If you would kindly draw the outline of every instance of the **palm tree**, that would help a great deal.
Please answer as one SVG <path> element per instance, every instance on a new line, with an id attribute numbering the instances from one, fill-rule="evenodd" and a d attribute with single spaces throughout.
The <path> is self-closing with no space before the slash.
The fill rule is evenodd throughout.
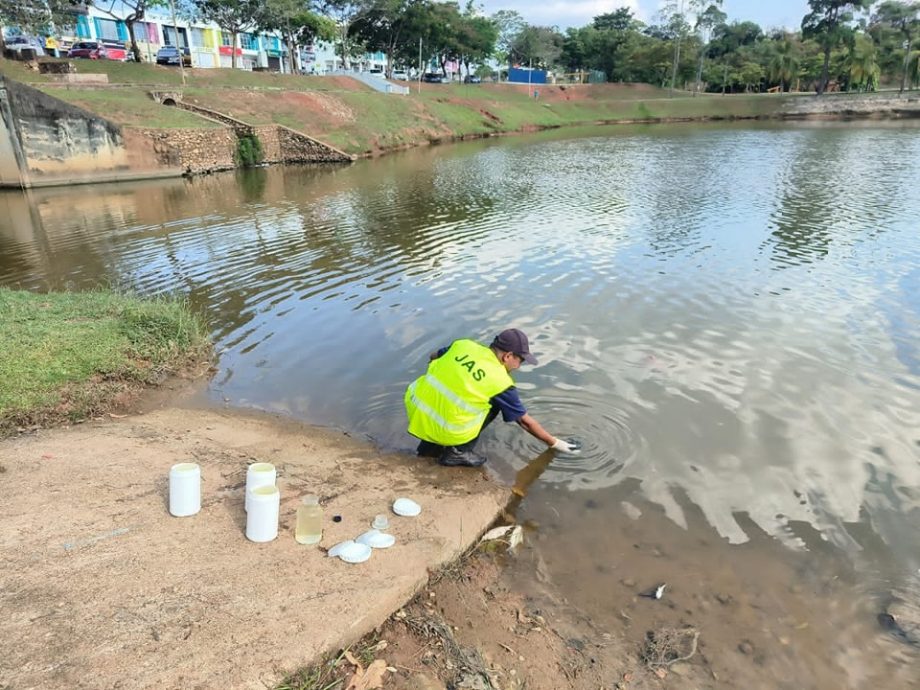
<path id="1" fill-rule="evenodd" d="M 783 41 L 776 46 L 774 54 L 771 59 L 769 66 L 769 70 L 770 78 L 779 82 L 782 93 L 787 91 L 787 85 L 791 85 L 792 80 L 797 76 L 799 69 L 799 61 L 796 46 L 786 37 Z"/>
<path id="2" fill-rule="evenodd" d="M 848 57 L 848 73 L 852 83 L 866 91 L 876 88 L 880 77 L 881 71 L 878 63 L 876 47 L 872 39 L 863 33 L 856 37 Z"/>

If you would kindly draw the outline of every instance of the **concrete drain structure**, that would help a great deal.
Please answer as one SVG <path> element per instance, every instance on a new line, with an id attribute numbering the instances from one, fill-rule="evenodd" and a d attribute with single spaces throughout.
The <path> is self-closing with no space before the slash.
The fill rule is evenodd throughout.
<path id="1" fill-rule="evenodd" d="M 232 131 L 233 135 L 229 151 L 226 130 L 146 130 L 146 134 L 157 142 L 163 155 L 192 173 L 236 167 L 235 154 L 237 141 L 242 138 L 258 138 L 262 151 L 262 163 L 346 163 L 355 161 L 356 157 L 298 131 L 278 124 L 254 125 L 243 122 L 223 113 L 186 102 L 179 91 L 154 91 L 149 94 L 157 102 L 165 106 L 177 107 L 222 125 Z"/>

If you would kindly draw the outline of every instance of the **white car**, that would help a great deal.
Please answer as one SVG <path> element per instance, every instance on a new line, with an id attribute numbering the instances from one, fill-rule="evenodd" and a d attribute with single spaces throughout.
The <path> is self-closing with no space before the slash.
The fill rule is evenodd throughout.
<path id="1" fill-rule="evenodd" d="M 393 70 L 391 78 L 394 80 L 409 81 L 409 76 L 407 72 L 403 70 Z"/>
<path id="2" fill-rule="evenodd" d="M 5 44 L 7 49 L 19 53 L 24 49 L 33 49 L 37 58 L 45 55 L 44 49 L 38 39 L 30 38 L 23 36 L 15 36 L 6 39 Z"/>

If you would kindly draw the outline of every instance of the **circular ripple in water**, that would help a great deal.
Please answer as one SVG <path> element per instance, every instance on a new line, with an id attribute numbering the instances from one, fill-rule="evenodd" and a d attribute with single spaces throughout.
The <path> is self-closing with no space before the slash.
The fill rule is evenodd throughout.
<path id="1" fill-rule="evenodd" d="M 578 454 L 557 453 L 541 481 L 566 484 L 571 486 L 584 485 L 592 486 L 609 484 L 609 479 L 627 469 L 641 453 L 646 444 L 644 439 L 635 432 L 630 424 L 630 414 L 624 409 L 611 404 L 610 400 L 592 396 L 582 391 L 570 394 L 556 394 L 542 397 L 529 405 L 529 412 L 538 420 L 553 420 L 550 432 L 563 438 L 575 438 L 583 444 Z M 509 439 L 497 439 L 487 433 L 483 446 L 486 453 L 500 461 L 511 458 L 516 469 L 534 459 L 534 440 L 527 434 L 511 428 L 514 437 Z M 502 431 L 502 438 L 510 433 Z M 506 445 L 511 445 L 510 454 Z"/>

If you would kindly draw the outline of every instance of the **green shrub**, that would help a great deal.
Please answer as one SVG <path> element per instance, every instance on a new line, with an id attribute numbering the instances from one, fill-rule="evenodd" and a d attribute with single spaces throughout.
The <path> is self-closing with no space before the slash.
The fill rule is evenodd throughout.
<path id="1" fill-rule="evenodd" d="M 253 134 L 238 137 L 237 157 L 237 163 L 243 167 L 251 167 L 260 164 L 263 159 L 263 151 L 258 137 Z"/>

